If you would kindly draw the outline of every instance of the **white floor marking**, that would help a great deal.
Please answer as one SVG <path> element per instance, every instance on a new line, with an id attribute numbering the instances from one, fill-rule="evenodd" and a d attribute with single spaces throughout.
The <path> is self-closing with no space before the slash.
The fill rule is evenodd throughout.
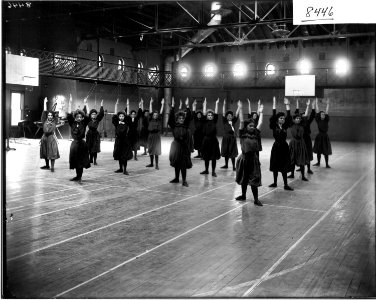
<path id="1" fill-rule="evenodd" d="M 243 295 L 243 297 L 249 297 L 250 294 L 254 291 L 256 287 L 260 285 L 276 268 L 296 247 L 311 231 L 327 217 L 338 204 L 342 201 L 344 197 L 348 194 L 355 188 L 357 184 L 363 180 L 368 175 L 369 169 L 365 174 L 354 183 L 323 215 L 296 241 L 282 256 L 269 268 L 267 272 L 252 285 Z"/>
<path id="2" fill-rule="evenodd" d="M 265 281 L 284 275 L 299 269 L 306 266 L 310 265 L 320 260 L 325 256 L 329 255 L 329 251 L 311 260 L 306 261 L 291 268 L 286 269 L 277 273 L 275 273 L 269 276 L 265 279 Z M 235 293 L 241 288 L 247 287 L 253 284 L 259 280 L 261 279 L 259 278 L 251 281 L 245 282 L 242 283 L 237 285 L 224 288 L 219 291 L 221 292 L 230 293 L 234 294 Z M 198 297 L 213 296 L 219 292 L 216 290 L 214 291 L 210 291 L 203 293 L 193 295 L 193 297 Z"/>
<path id="3" fill-rule="evenodd" d="M 90 231 L 83 233 L 56 243 L 51 244 L 17 256 L 7 259 L 8 262 L 29 255 L 52 247 L 66 242 L 75 239 L 92 233 L 121 223 L 134 219 L 138 217 L 143 216 L 149 213 L 154 212 L 159 210 L 176 204 L 187 200 L 201 195 L 223 187 L 227 185 L 222 186 L 218 187 L 204 192 L 199 194 L 193 195 L 185 198 L 157 208 L 154 208 L 148 211 L 143 212 L 128 218 L 109 224 Z M 229 183 L 228 185 L 234 183 Z"/>

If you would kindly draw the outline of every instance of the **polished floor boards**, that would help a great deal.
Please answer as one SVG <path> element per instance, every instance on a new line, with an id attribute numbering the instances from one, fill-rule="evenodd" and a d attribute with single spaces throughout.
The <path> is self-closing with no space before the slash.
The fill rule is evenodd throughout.
<path id="1" fill-rule="evenodd" d="M 332 142 L 333 154 L 330 158 L 331 169 L 320 167 L 312 167 L 314 174 L 308 176 L 309 182 L 303 182 L 296 171 L 294 179 L 288 179 L 294 191 L 284 191 L 282 178 L 279 174 L 277 189 L 267 187 L 272 181 L 272 174 L 268 169 L 272 140 L 263 140 L 263 150 L 260 155 L 263 185 L 259 189 L 259 195 L 264 207 L 255 206 L 250 188 L 245 202 L 238 202 L 233 199 L 240 194 L 240 188 L 235 182 L 233 169 L 222 170 L 223 158 L 217 164 L 217 177 L 199 175 L 203 168 L 203 160 L 193 159 L 194 167 L 188 171 L 189 188 L 168 182 L 174 177 L 174 170 L 169 166 L 168 155 L 171 138 L 163 138 L 159 170 L 144 167 L 149 163 L 149 157 L 139 155 L 138 161 L 128 161 L 129 176 L 113 173 L 119 167 L 112 157 L 113 141 L 102 141 L 102 152 L 98 154 L 98 165 L 84 171 L 82 184 L 68 180 L 76 175 L 68 166 L 70 141 L 58 140 L 61 158 L 56 161 L 55 172 L 39 169 L 45 162 L 39 159 L 38 140 L 11 140 L 11 146 L 17 150 L 5 153 L 6 171 L 6 238 L 4 247 L 8 289 L 16 298 L 116 298 L 159 297 L 376 297 L 375 276 L 375 194 L 374 145 Z"/>

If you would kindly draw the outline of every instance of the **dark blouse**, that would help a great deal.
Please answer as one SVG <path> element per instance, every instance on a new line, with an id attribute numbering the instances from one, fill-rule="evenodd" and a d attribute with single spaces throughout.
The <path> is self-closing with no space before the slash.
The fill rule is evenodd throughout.
<path id="1" fill-rule="evenodd" d="M 104 110 L 102 106 L 101 107 L 99 113 L 97 115 L 96 119 L 94 120 L 91 119 L 89 115 L 90 120 L 88 124 L 89 131 L 90 130 L 97 130 L 98 127 L 101 120 L 103 119 L 104 115 Z M 86 114 L 86 111 L 85 112 Z"/>
<path id="2" fill-rule="evenodd" d="M 89 116 L 86 116 L 86 114 L 80 122 L 75 121 L 75 118 L 74 118 L 72 113 L 68 113 L 67 116 L 68 124 L 70 125 L 71 129 L 71 135 L 74 140 L 81 140 L 85 138 L 86 127 L 90 121 L 90 120 Z M 84 110 L 86 109 L 85 107 Z"/>
<path id="3" fill-rule="evenodd" d="M 115 127 L 115 130 L 116 138 L 123 139 L 125 139 L 127 136 L 129 129 L 129 128 L 125 120 L 120 123 L 120 121 L 118 115 L 113 115 L 112 122 Z"/>
<path id="4" fill-rule="evenodd" d="M 239 135 L 242 153 L 245 154 L 249 152 L 257 152 L 261 151 L 261 134 L 260 130 L 256 129 L 255 128 L 253 132 L 249 132 L 245 129 L 240 129 L 239 131 Z"/>
<path id="5" fill-rule="evenodd" d="M 226 117 L 222 116 L 222 120 L 224 125 L 224 134 L 229 135 L 234 135 L 235 133 L 234 127 L 238 120 L 238 117 L 234 116 L 231 122 L 232 122 L 232 127 L 229 123 L 229 122 Z"/>
<path id="6" fill-rule="evenodd" d="M 273 136 L 276 142 L 281 142 L 286 141 L 287 137 L 287 130 L 290 126 L 292 121 L 290 110 L 287 110 L 285 121 L 285 123 L 280 127 L 278 123 L 277 124 L 278 121 L 276 111 L 277 110 L 273 109 L 273 114 L 270 118 L 269 128 L 273 130 Z"/>
<path id="7" fill-rule="evenodd" d="M 209 137 L 214 137 L 217 135 L 217 131 L 216 124 L 218 120 L 218 115 L 216 114 L 214 114 L 214 116 L 213 120 L 208 120 L 206 119 L 204 124 L 203 129 L 204 136 Z"/>
<path id="8" fill-rule="evenodd" d="M 328 122 L 329 124 L 329 115 L 327 114 L 325 114 L 325 116 L 324 120 L 321 119 L 320 114 L 319 112 L 315 117 L 318 127 L 320 133 L 327 133 L 329 127 Z"/>

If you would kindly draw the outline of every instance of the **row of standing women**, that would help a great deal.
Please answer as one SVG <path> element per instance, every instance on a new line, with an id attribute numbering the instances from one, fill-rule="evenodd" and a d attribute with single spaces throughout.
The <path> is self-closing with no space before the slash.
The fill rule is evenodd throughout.
<path id="1" fill-rule="evenodd" d="M 231 158 L 233 169 L 236 173 L 236 181 L 242 188 L 242 193 L 236 200 L 246 200 L 247 185 L 251 186 L 255 205 L 262 205 L 258 198 L 257 187 L 261 185 L 261 172 L 259 158 L 259 153 L 262 149 L 260 129 L 263 121 L 263 105 L 259 103 L 257 112 L 251 112 L 250 102 L 248 99 L 248 119 L 243 121 L 243 102 L 239 101 L 236 113 L 225 111 L 226 104 L 224 99 L 222 120 L 224 128 L 224 133 L 220 150 L 217 135 L 218 108 L 219 98 L 215 104 L 215 110 L 208 110 L 206 99 L 203 104 L 203 111 L 196 111 L 197 101 L 192 104 L 193 113 L 189 107 L 189 99 L 185 101 L 186 109 L 175 114 L 175 104 L 173 99 L 169 116 L 168 124 L 172 131 L 174 139 L 171 145 L 169 157 L 170 164 L 175 170 L 175 177 L 170 183 L 178 183 L 181 172 L 183 186 L 188 186 L 186 178 L 188 169 L 192 167 L 191 154 L 195 148 L 198 152 L 198 157 L 203 159 L 205 163 L 205 170 L 200 173 L 204 175 L 209 174 L 209 165 L 211 161 L 211 175 L 216 177 L 216 162 L 221 156 L 225 158 L 225 164 L 222 168 L 227 169 Z M 312 102 L 312 112 L 308 118 L 308 112 L 310 104 L 309 100 L 304 114 L 299 113 L 299 101 L 295 113 L 291 117 L 289 100 L 285 97 L 286 113 L 276 111 L 276 100 L 274 96 L 273 101 L 273 113 L 270 119 L 269 126 L 273 133 L 274 141 L 271 152 L 270 161 L 270 170 L 273 174 L 274 181 L 269 187 L 277 187 L 278 172 L 282 173 L 285 190 L 293 190 L 287 183 L 287 173 L 291 172 L 290 178 L 294 178 L 294 167 L 299 165 L 303 181 L 308 181 L 305 175 L 305 165 L 311 174 L 310 162 L 313 158 L 313 152 L 318 153 L 316 166 L 320 164 L 321 154 L 325 155 L 326 167 L 330 168 L 327 157 L 332 154 L 330 141 L 327 134 L 329 118 L 328 114 L 329 100 L 325 112 L 321 111 L 317 115 L 318 107 L 317 99 Z M 112 120 L 116 135 L 113 154 L 114 159 L 119 161 L 119 169 L 114 172 L 127 174 L 127 161 L 133 158 L 137 160 L 137 150 L 140 144 L 144 147 L 144 155 L 147 149 L 150 156 L 150 162 L 147 166 L 159 169 L 159 155 L 161 155 L 161 139 L 160 135 L 162 130 L 160 116 L 163 112 L 164 100 L 162 100 L 160 112 L 152 110 L 153 99 L 150 103 L 150 112 L 143 109 L 143 100 L 140 100 L 138 112 L 132 110 L 128 116 L 129 100 L 125 111 L 117 111 L 118 101 L 115 106 L 115 113 Z M 88 105 L 85 98 L 83 111 L 79 110 L 66 115 L 71 129 L 72 141 L 69 158 L 70 169 L 76 169 L 76 176 L 70 180 L 81 182 L 83 168 L 89 168 L 91 163 L 97 164 L 97 155 L 100 151 L 100 137 L 97 128 L 104 114 L 102 101 L 99 113 L 93 108 L 87 115 Z M 53 111 L 47 112 L 47 98 L 44 102 L 44 111 L 42 119 L 44 132 L 41 142 L 41 158 L 46 159 L 46 165 L 41 169 L 50 169 L 48 160 L 51 160 L 51 171 L 54 171 L 54 162 L 59 156 L 56 137 L 54 133 L 57 121 L 54 117 Z M 320 133 L 315 138 L 314 148 L 312 146 L 310 125 L 315 118 Z M 235 125 L 240 118 L 238 135 L 240 139 L 241 153 L 238 157 Z M 287 144 L 287 128 L 291 128 L 292 140 Z M 189 125 L 193 118 L 195 129 L 192 135 Z M 138 121 L 142 117 L 142 127 L 138 135 Z M 86 143 L 84 139 L 87 126 L 89 130 L 86 134 Z M 70 98 L 69 111 L 72 102 Z"/>

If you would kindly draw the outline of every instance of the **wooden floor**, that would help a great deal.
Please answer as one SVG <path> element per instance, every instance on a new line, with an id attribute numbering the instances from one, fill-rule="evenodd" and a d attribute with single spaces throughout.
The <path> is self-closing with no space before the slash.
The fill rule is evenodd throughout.
<path id="1" fill-rule="evenodd" d="M 129 161 L 129 176 L 113 173 L 119 167 L 112 157 L 113 141 L 102 141 L 102 151 L 98 156 L 98 165 L 84 171 L 82 185 L 69 181 L 76 173 L 69 169 L 68 161 L 70 141 L 58 140 L 61 158 L 57 160 L 55 173 L 39 169 L 45 161 L 39 160 L 39 140 L 11 140 L 10 146 L 17 149 L 6 153 L 6 255 L 5 259 L 9 290 L 16 298 L 105 298 L 172 297 L 375 297 L 375 195 L 374 144 L 332 143 L 334 153 L 330 158 L 331 169 L 313 167 L 314 174 L 308 176 L 310 182 L 302 182 L 298 173 L 289 182 L 296 189 L 292 192 L 283 190 L 282 178 L 279 176 L 277 189 L 267 187 L 272 181 L 272 173 L 268 170 L 272 140 L 264 140 L 260 158 L 262 166 L 263 186 L 258 190 L 263 207 L 254 206 L 250 189 L 245 204 L 233 200 L 240 192 L 240 188 L 234 181 L 234 171 L 217 169 L 218 177 L 198 175 L 203 169 L 203 161 L 195 159 L 193 168 L 188 171 L 189 188 L 168 182 L 174 177 L 174 170 L 169 165 L 168 154 L 171 138 L 163 138 L 163 154 L 160 160 L 160 171 L 144 167 L 150 162 L 148 156 L 139 156 L 139 161 Z M 221 159 L 217 167 L 224 165 Z"/>

